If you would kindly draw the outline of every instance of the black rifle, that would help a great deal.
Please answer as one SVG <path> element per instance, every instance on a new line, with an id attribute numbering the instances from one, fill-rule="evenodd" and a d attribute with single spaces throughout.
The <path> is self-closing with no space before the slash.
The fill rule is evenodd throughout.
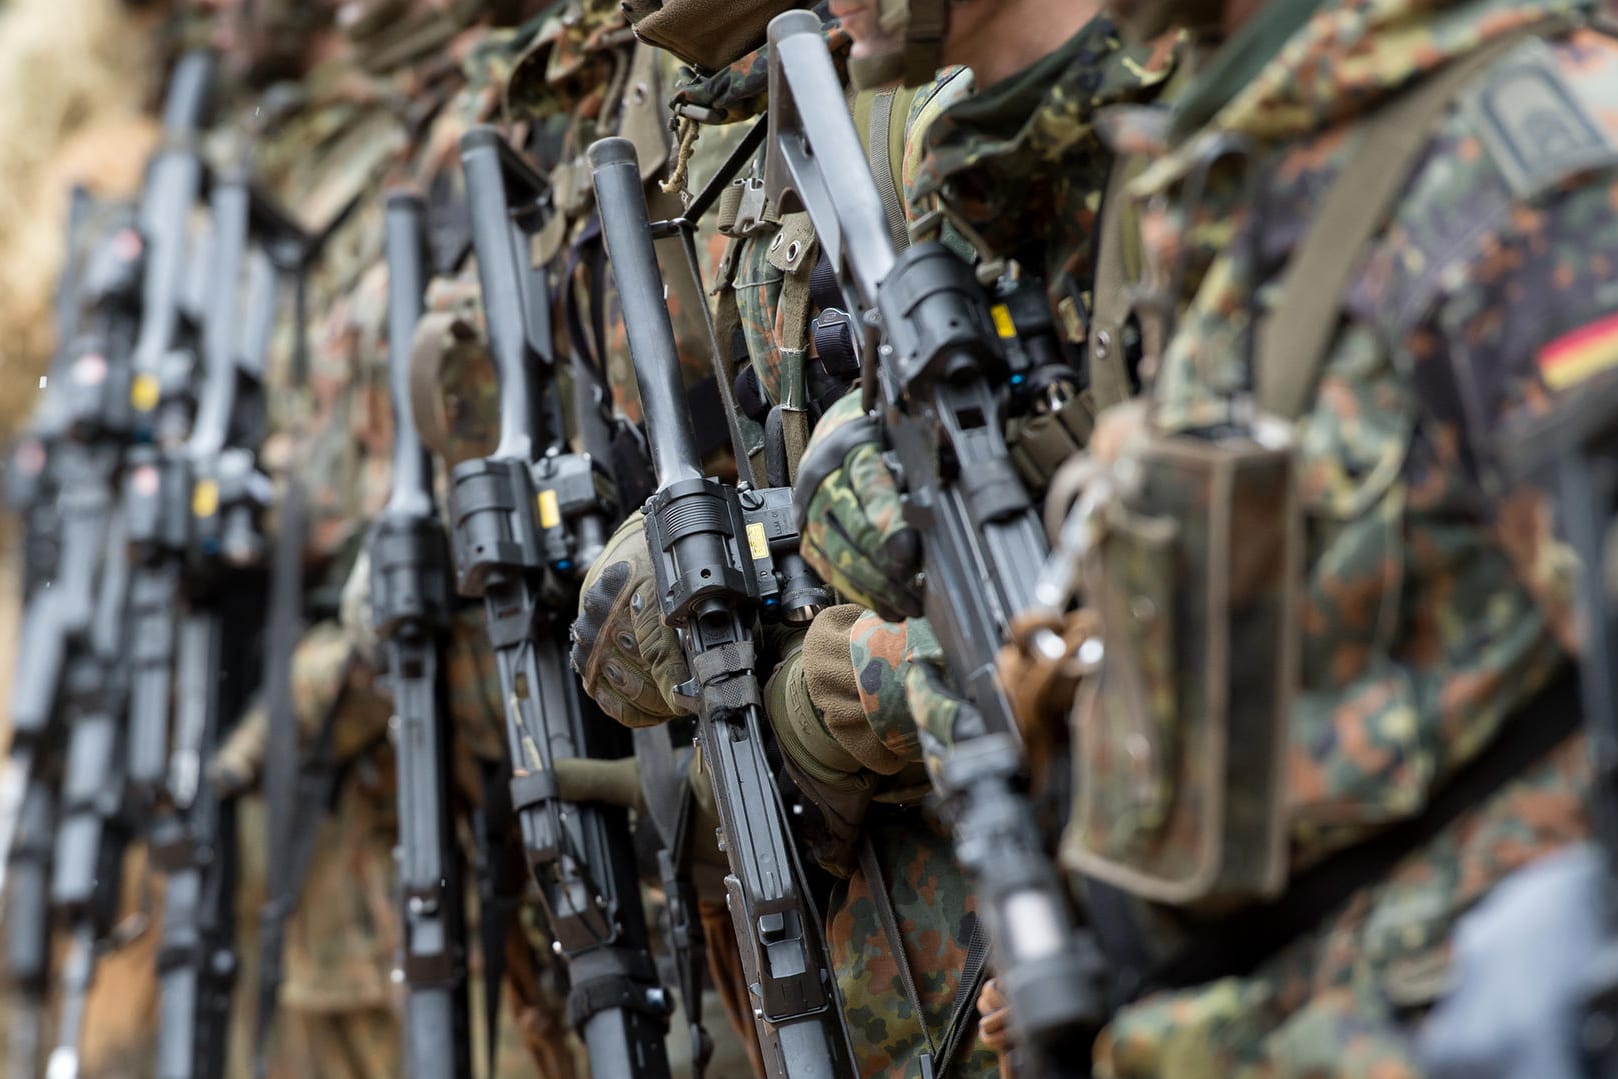
<path id="1" fill-rule="evenodd" d="M 1107 1016 L 1103 965 L 1095 942 L 1077 929 L 1030 802 L 1018 787 L 1022 768 L 1020 732 L 995 671 L 1009 617 L 1032 606 L 1035 575 L 1049 551 L 1042 522 L 1007 453 L 1000 419 L 1009 373 L 984 294 L 968 265 L 941 244 L 919 244 L 896 257 L 882 206 L 816 18 L 808 12 L 779 15 L 770 25 L 770 143 L 766 167 L 766 190 L 783 212 L 806 209 L 865 337 L 865 406 L 881 421 L 905 494 L 905 513 L 923 536 L 926 582 L 924 606 L 957 687 L 968 700 L 949 746 L 934 746 L 944 761 L 937 781 L 952 810 L 957 856 L 972 876 L 1019 1038 L 1048 1073 L 1087 1073 L 1088 1044 Z"/>
<path id="2" fill-rule="evenodd" d="M 797 554 L 798 533 L 789 488 L 738 488 L 705 477 L 683 385 L 634 146 L 623 138 L 599 140 L 589 151 L 608 253 L 623 312 L 659 488 L 646 507 L 647 536 L 666 622 L 678 628 L 694 678 L 686 690 L 698 700 L 698 731 L 713 785 L 730 871 L 725 885 L 766 1065 L 772 1076 L 831 1077 L 853 1075 L 853 1054 L 826 956 L 821 927 L 764 745 L 765 726 L 754 645 L 758 612 L 765 607 L 809 616 L 826 602 L 823 588 Z"/>
<path id="3" fill-rule="evenodd" d="M 52 584 L 58 568 L 61 536 L 57 478 L 52 463 L 66 434 L 65 382 L 79 323 L 79 282 L 85 262 L 81 249 L 94 205 L 84 188 L 73 189 L 67 231 L 66 256 L 56 298 L 56 346 L 45 388 L 28 430 L 12 452 L 5 493 L 10 507 L 23 518 L 24 547 L 21 585 L 25 609 L 13 690 L 14 700 L 54 694 L 66 649 L 56 617 Z M 10 1074 L 31 1075 L 37 1067 L 43 1003 L 49 968 L 48 888 L 60 760 L 55 748 L 46 759 L 49 704 L 33 708 L 33 719 L 14 726 L 0 790 L 0 887 L 6 899 L 4 969 L 15 995 L 8 1039 Z"/>
<path id="4" fill-rule="evenodd" d="M 627 812 L 616 806 L 564 803 L 556 786 L 555 762 L 569 758 L 618 759 L 629 755 L 624 730 L 598 713 L 567 666 L 568 636 L 578 581 L 603 545 L 612 510 L 604 496 L 604 462 L 566 451 L 551 339 L 549 295 L 544 273 L 531 267 L 530 236 L 544 223 L 549 188 L 491 128 L 476 128 L 463 136 L 461 146 L 490 345 L 500 380 L 500 440 L 491 457 L 461 463 L 452 471 L 453 541 L 458 590 L 483 599 L 505 703 L 512 776 L 510 791 L 528 864 L 540 887 L 558 953 L 565 959 L 572 985 L 568 1009 L 588 1048 L 593 1075 L 668 1076 L 665 1046 L 668 1007 L 650 955 Z"/>
<path id="5" fill-rule="evenodd" d="M 256 201 L 243 174 L 215 178 L 211 198 L 213 230 L 210 301 L 205 328 L 206 383 L 183 459 L 188 523 L 177 656 L 174 732 L 163 798 L 151 841 L 153 859 L 167 879 L 159 971 L 158 1079 L 205 1079 L 223 1074 L 234 974 L 235 802 L 204 779 L 204 769 L 258 684 L 266 548 L 259 522 L 270 495 L 269 481 L 257 467 L 256 451 L 267 426 L 263 365 L 284 276 L 301 271 L 305 243 L 282 216 Z M 244 263 L 247 267 L 247 315 L 241 313 Z M 262 239 L 249 258 L 248 240 L 255 231 Z"/>
<path id="6" fill-rule="evenodd" d="M 142 292 L 142 321 L 134 352 L 130 394 L 137 444 L 129 452 L 124 482 L 131 544 L 130 625 L 129 779 L 133 796 L 145 806 L 156 805 L 165 778 L 181 571 L 190 511 L 182 445 L 189 429 L 201 313 L 187 292 L 196 253 L 190 221 L 204 190 L 205 170 L 199 151 L 200 129 L 207 119 L 215 58 L 200 52 L 186 55 L 176 70 L 165 110 L 164 143 L 148 167 L 140 208 L 140 229 L 146 253 Z"/>
<path id="7" fill-rule="evenodd" d="M 128 365 L 135 328 L 142 245 L 131 224 L 114 232 L 89 265 L 85 285 L 90 298 L 86 339 L 69 377 L 71 439 L 64 448 L 79 452 L 99 443 L 99 461 L 78 478 L 81 489 L 62 488 L 62 503 L 94 507 L 104 529 L 97 565 L 92 616 L 83 639 L 72 642 L 62 682 L 61 707 L 68 729 L 51 884 L 51 903 L 59 921 L 68 929 L 71 941 L 63 972 L 63 998 L 50 1073 L 68 1079 L 76 1074 L 83 1010 L 99 949 L 114 944 L 113 929 L 121 897 L 121 866 L 133 823 L 124 799 L 124 743 L 128 677 L 125 630 L 129 581 L 125 515 L 117 504 L 116 475 L 129 432 Z"/>
<path id="8" fill-rule="evenodd" d="M 399 851 L 403 970 L 408 996 L 405 1024 L 405 1056 L 414 1079 L 468 1079 L 471 1074 L 465 953 L 464 866 L 453 819 L 453 765 L 444 652 L 451 614 L 448 541 L 434 498 L 432 461 L 421 442 L 410 411 L 409 372 L 414 328 L 420 317 L 426 281 L 424 207 L 419 195 L 398 191 L 387 196 L 386 251 L 389 276 L 388 334 L 395 429 L 393 489 L 388 503 L 369 536 L 373 625 L 384 644 L 393 697 L 398 779 Z"/>
<path id="9" fill-rule="evenodd" d="M 84 306 L 51 397 L 49 422 L 57 429 L 50 470 L 63 538 L 55 572 L 35 611 L 45 610 L 43 635 L 29 642 L 41 650 L 41 667 L 19 679 L 18 755 L 34 755 L 35 783 L 60 783 L 52 837 L 31 833 L 18 853 L 28 855 L 30 871 L 16 882 L 31 894 L 17 897 L 24 922 L 11 926 L 21 982 L 40 985 L 40 954 L 21 940 L 24 933 L 48 934 L 46 921 L 35 921 L 44 909 L 45 866 L 49 866 L 49 906 L 71 930 L 72 946 L 67 958 L 58 1050 L 52 1054 L 53 1075 L 76 1075 L 77 1027 L 97 945 L 110 930 L 117 910 L 128 821 L 122 802 L 121 744 L 124 694 L 123 623 L 128 577 L 123 551 L 123 516 L 117 511 L 116 481 L 129 431 L 128 366 L 136 316 L 141 242 L 128 219 L 116 219 L 106 237 L 89 250 L 73 299 Z M 50 798 L 43 790 L 29 794 L 31 824 L 49 818 Z M 36 1049 L 30 1046 L 17 1051 L 19 1064 Z"/>

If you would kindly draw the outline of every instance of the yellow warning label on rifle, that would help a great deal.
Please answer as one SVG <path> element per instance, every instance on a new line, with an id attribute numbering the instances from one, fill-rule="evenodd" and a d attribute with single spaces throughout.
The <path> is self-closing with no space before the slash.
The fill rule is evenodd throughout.
<path id="1" fill-rule="evenodd" d="M 217 512 L 219 505 L 219 491 L 217 482 L 210 480 L 201 480 L 196 483 L 193 492 L 192 507 L 194 516 L 198 518 L 210 518 Z"/>
<path id="2" fill-rule="evenodd" d="M 536 504 L 540 526 L 547 529 L 555 527 L 560 524 L 559 503 L 554 489 L 545 489 L 538 492 L 536 496 Z"/>
<path id="3" fill-rule="evenodd" d="M 156 376 L 149 373 L 142 373 L 135 377 L 131 386 L 131 403 L 137 412 L 150 412 L 157 406 L 160 396 L 160 386 Z"/>
<path id="4" fill-rule="evenodd" d="M 1010 339 L 1016 337 L 1016 329 L 1008 307 L 1004 304 L 996 304 L 991 307 L 991 315 L 998 335 L 1003 339 Z"/>
<path id="5" fill-rule="evenodd" d="M 756 560 L 763 561 L 769 559 L 769 550 L 765 528 L 762 522 L 754 522 L 747 525 L 746 530 L 749 547 L 752 557 Z"/>

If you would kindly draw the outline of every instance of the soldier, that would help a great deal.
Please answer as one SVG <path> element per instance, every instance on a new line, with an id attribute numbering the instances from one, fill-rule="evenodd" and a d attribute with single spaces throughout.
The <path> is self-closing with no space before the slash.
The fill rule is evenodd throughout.
<path id="1" fill-rule="evenodd" d="M 1056 393 L 1040 394 L 1008 425 L 1008 450 L 1031 492 L 1043 492 L 1059 466 L 1088 443 L 1097 409 L 1126 399 L 1135 387 L 1121 333 L 1114 349 L 1092 341 L 1099 210 L 1114 162 L 1094 127 L 1099 109 L 1151 99 L 1163 90 L 1171 69 L 1170 39 L 1130 48 L 1097 4 L 991 2 L 928 6 L 841 0 L 837 6 L 854 37 L 852 74 L 879 83 L 919 76 L 940 63 L 967 63 L 979 83 L 972 96 L 943 110 L 915 151 L 907 192 L 913 211 L 947 223 L 958 248 L 978 261 L 980 278 L 1014 282 L 1037 333 L 1056 338 L 1063 360 L 1083 377 L 1051 384 Z M 848 627 L 849 653 L 866 722 L 878 736 L 919 756 L 913 726 L 917 718 L 953 706 L 936 669 L 939 648 L 921 611 L 915 580 L 921 557 L 919 537 L 901 513 L 896 486 L 881 458 L 876 428 L 854 439 L 844 429 L 863 420 L 857 394 L 833 407 L 812 439 L 797 491 L 809 503 L 804 554 L 844 594 L 868 606 Z M 985 1037 L 1004 1049 L 1007 1020 L 992 981 L 981 1000 Z M 1028 732 L 1036 778 L 1057 774 L 1065 757 Z M 942 38 L 911 41 L 910 25 L 942 18 Z M 1020 670 L 1005 683 L 1013 695 L 1034 681 Z"/>
<path id="2" fill-rule="evenodd" d="M 1115 1076 L 1182 1074 L 1175 1061 L 1201 1060 L 1192 1074 L 1420 1075 L 1409 1036 L 1445 984 L 1454 920 L 1509 872 L 1585 835 L 1586 770 L 1566 658 L 1578 648 L 1571 617 L 1576 565 L 1555 531 L 1554 499 L 1513 476 L 1496 435 L 1526 416 L 1552 416 L 1607 366 L 1614 133 L 1611 121 L 1618 45 L 1586 24 L 1592 8 L 1568 3 L 1402 5 L 1371 0 L 1350 5 L 1130 5 L 1130 19 L 1185 18 L 1216 26 L 1224 43 L 1154 136 L 1126 123 L 1120 135 L 1158 146 L 1158 159 L 1129 189 L 1142 206 L 1143 264 L 1174 329 L 1143 361 L 1156 370 L 1152 418 L 1117 416 L 1118 439 L 1217 441 L 1216 415 L 1244 395 L 1292 436 L 1298 510 L 1288 523 L 1283 499 L 1243 520 L 1244 544 L 1275 550 L 1264 536 L 1303 519 L 1301 569 L 1238 582 L 1261 604 L 1296 595 L 1242 666 L 1286 669 L 1289 639 L 1297 642 L 1296 690 L 1273 705 L 1279 773 L 1274 809 L 1240 842 L 1277 844 L 1279 898 L 1198 933 L 1263 921 L 1280 928 L 1242 955 L 1209 954 L 1199 938 L 1158 992 L 1122 1012 L 1097 1048 L 1098 1071 Z M 1083 807 L 1065 844 L 1075 862 L 1100 871 L 1139 870 L 1097 826 L 1092 807 Z M 1119 621 L 1108 611 L 1102 682 L 1124 662 L 1154 663 L 1159 641 L 1114 648 Z M 1104 693 L 1079 703 L 1077 730 L 1126 720 Z M 1158 838 L 1175 847 L 1191 837 L 1177 819 Z M 1547 112 L 1526 107 L 1528 86 L 1546 87 Z M 1160 778 L 1176 790 L 1195 782 L 1172 766 Z M 1204 734 L 1193 714 L 1180 714 L 1191 745 Z M 1195 902 L 1178 904 L 1173 919 L 1198 914 Z M 1123 510 L 1143 508 L 1135 494 L 1118 495 Z M 1121 572 L 1102 558 L 1101 580 Z M 1206 633 L 1176 621 L 1172 633 Z M 1549 131 L 1578 133 L 1551 144 Z"/>
<path id="3" fill-rule="evenodd" d="M 589 2 L 557 5 L 512 54 L 512 61 L 490 78 L 484 120 L 503 119 L 514 143 L 528 152 L 551 181 L 555 216 L 535 240 L 534 262 L 552 270 L 556 356 L 579 361 L 560 364 L 564 377 L 599 377 L 618 422 L 610 466 L 619 479 L 632 481 L 621 497 L 632 505 L 644 497 L 644 470 L 626 424 L 640 415 L 612 289 L 606 273 L 584 150 L 592 140 L 617 131 L 633 133 L 642 149 L 649 199 L 661 199 L 664 212 L 677 213 L 678 200 L 657 190 L 674 157 L 660 87 L 668 74 L 661 52 L 632 38 L 618 4 Z M 470 261 L 453 276 L 439 277 L 428 291 L 429 312 L 418 331 L 413 365 L 415 384 L 425 390 L 414 403 L 418 428 L 448 466 L 493 451 L 499 393 L 485 343 L 475 266 Z M 469 609 L 456 627 L 453 676 L 457 700 L 480 700 L 497 733 L 505 722 L 481 610 Z M 728 990 L 733 980 L 723 944 L 731 929 L 716 876 L 703 865 L 724 863 L 711 838 L 712 826 L 695 826 L 698 881 L 712 900 L 701 912 L 710 927 L 709 958 L 716 983 Z M 692 391 L 717 400 L 707 362 L 702 323 L 693 317 L 700 299 L 676 280 L 669 303 L 676 308 Z M 712 1001 L 706 1010 L 716 1046 L 708 1073 L 725 1079 L 755 1072 L 736 1033 L 715 1027 Z M 674 1017 L 668 1053 L 676 1074 L 688 1074 L 691 1066 L 686 1024 Z M 544 917 L 535 911 L 535 931 L 545 934 Z M 565 786 L 569 769 L 560 762 L 557 771 Z M 571 409 L 563 422 L 577 435 Z"/>
<path id="4" fill-rule="evenodd" d="M 795 784 L 814 802 L 820 819 L 804 833 L 819 863 L 844 881 L 834 894 L 826 931 L 862 1074 L 918 1074 L 930 1065 L 962 1075 L 983 1075 L 995 1066 L 972 1036 L 976 974 L 969 959 L 976 923 L 969 896 L 941 832 L 919 804 L 927 786 L 902 699 L 875 686 L 865 702 L 850 659 L 849 630 L 861 611 L 849 603 L 820 614 L 801 641 L 787 641 L 784 658 L 766 687 L 770 719 Z M 757 173 L 738 179 L 720 209 L 720 228 L 731 240 L 719 270 L 717 317 L 721 349 L 734 349 L 738 397 L 757 470 L 778 484 L 797 474 L 809 431 L 848 385 L 847 357 L 815 345 L 811 281 L 819 251 L 805 215 L 778 218 L 764 205 Z M 576 631 L 575 664 L 604 711 L 633 726 L 661 723 L 684 709 L 672 691 L 687 678 L 683 655 L 649 596 L 651 570 L 637 518 L 618 530 L 588 582 Z M 855 102 L 855 116 L 890 191 L 895 235 L 906 232 L 900 197 L 921 131 L 970 81 L 959 71 L 918 93 L 867 95 Z M 766 108 L 766 55 L 761 49 L 688 81 L 674 96 L 675 111 L 685 129 L 750 120 Z M 825 28 L 835 53 L 847 49 L 845 32 L 831 19 Z M 766 429 L 781 442 L 775 461 L 762 448 Z M 678 5 L 664 5 L 660 13 L 671 18 Z M 897 718 L 882 713 L 897 704 Z"/>
<path id="5" fill-rule="evenodd" d="M 447 10 L 405 3 L 345 7 L 339 25 L 291 34 L 287 20 L 255 4 L 240 40 L 290 43 L 293 53 L 261 59 L 310 67 L 296 83 L 281 83 L 243 116 L 254 134 L 258 171 L 320 245 L 311 267 L 305 303 L 312 320 L 305 345 L 290 321 L 282 326 L 279 351 L 276 471 L 295 476 L 309 490 L 312 522 L 305 540 L 306 613 L 313 624 L 300 640 L 293 665 L 294 697 L 306 750 L 340 773 L 334 813 L 316 820 L 315 853 L 288 929 L 287 972 L 274 1064 L 287 1074 L 392 1075 L 403 1071 L 392 976 L 397 946 L 392 759 L 385 737 L 390 709 L 379 693 L 374 654 L 337 623 L 344 590 L 368 523 L 388 493 L 391 431 L 387 409 L 386 293 L 381 198 L 385 184 L 410 179 L 427 191 L 454 163 L 455 137 L 466 124 L 490 114 L 487 72 L 513 44 L 510 36 L 492 35 L 478 4 Z M 541 999 L 540 979 L 530 967 L 507 967 L 520 1006 L 518 1026 L 545 1075 L 563 1079 L 575 1069 L 554 1001 Z M 481 795 L 469 761 L 502 759 L 474 665 L 458 647 L 452 654 L 453 707 L 463 721 L 469 801 Z M 227 786 L 249 783 L 263 763 L 265 722 L 260 711 L 222 751 L 214 772 Z M 499 1057 L 512 1074 L 528 1073 L 517 1053 Z M 319 23 L 330 12 L 302 12 Z M 297 372 L 306 349 L 309 369 Z"/>

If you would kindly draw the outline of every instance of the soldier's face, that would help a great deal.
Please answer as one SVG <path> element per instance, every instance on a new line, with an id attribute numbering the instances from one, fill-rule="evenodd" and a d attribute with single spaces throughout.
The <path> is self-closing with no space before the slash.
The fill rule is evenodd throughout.
<path id="1" fill-rule="evenodd" d="M 894 52 L 904 46 L 902 33 L 885 31 L 881 26 L 879 0 L 831 0 L 830 12 L 841 20 L 852 41 L 851 56 L 862 58 Z"/>

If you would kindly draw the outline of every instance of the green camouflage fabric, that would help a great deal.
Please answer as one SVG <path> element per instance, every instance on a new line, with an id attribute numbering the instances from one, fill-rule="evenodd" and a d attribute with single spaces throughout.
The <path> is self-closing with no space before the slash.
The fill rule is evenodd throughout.
<path id="1" fill-rule="evenodd" d="M 920 541 L 915 529 L 904 520 L 897 484 L 892 473 L 882 459 L 882 447 L 873 428 L 873 438 L 852 448 L 811 495 L 802 535 L 801 552 L 808 563 L 840 594 L 893 620 L 921 615 L 921 599 L 913 579 L 920 568 Z M 812 435 L 804 457 L 809 458 L 832 432 L 863 417 L 859 391 L 855 390 L 828 409 Z"/>
<path id="2" fill-rule="evenodd" d="M 1502 471 L 1494 438 L 1520 415 L 1552 413 L 1572 387 L 1554 391 L 1539 369 L 1545 346 L 1610 314 L 1614 267 L 1607 256 L 1618 227 L 1613 173 L 1602 167 L 1523 191 L 1507 180 L 1475 110 L 1450 111 L 1343 297 L 1343 319 L 1297 433 L 1307 541 L 1301 612 L 1302 689 L 1291 715 L 1288 787 L 1295 867 L 1365 837 L 1387 822 L 1419 813 L 1437 787 L 1480 751 L 1563 666 L 1576 643 L 1570 614 L 1576 567 L 1551 530 L 1553 499 Z M 1252 979 L 1144 1000 L 1120 1016 L 1098 1048 L 1099 1075 L 1415 1075 L 1401 1022 L 1442 988 L 1453 920 L 1509 871 L 1584 834 L 1584 764 L 1576 740 L 1482 803 Z M 1214 112 L 1207 128 L 1253 136 L 1267 182 L 1258 305 L 1274 302 L 1273 277 L 1351 150 L 1354 119 L 1398 89 L 1498 37 L 1578 5 L 1467 0 L 1360 0 L 1323 8 Z M 1185 206 L 1183 181 L 1200 147 L 1196 136 L 1176 142 L 1135 184 L 1147 270 L 1184 256 L 1177 331 L 1158 360 L 1158 421 L 1170 431 L 1200 427 L 1223 406 L 1249 310 L 1239 231 L 1252 225 L 1233 176 L 1216 173 L 1199 207 Z M 1549 61 L 1611 143 L 1618 92 L 1618 46 L 1584 30 L 1555 39 Z"/>
<path id="3" fill-rule="evenodd" d="M 1021 73 L 952 104 L 925 130 L 924 149 L 907 177 L 907 196 L 914 212 L 940 206 L 983 257 L 1012 258 L 1043 273 L 1054 304 L 1067 298 L 1068 285 L 1087 295 L 1093 270 L 1097 212 L 1113 157 L 1095 131 L 1095 114 L 1106 106 L 1149 100 L 1157 94 L 1173 67 L 1166 43 L 1154 48 L 1126 46 L 1113 22 L 1103 14 L 1087 24 L 1063 46 Z M 1082 342 L 1083 332 L 1069 326 L 1070 337 Z"/>
<path id="4" fill-rule="evenodd" d="M 859 871 L 834 891 L 827 935 L 829 948 L 862 1079 L 918 1079 L 922 1074 L 920 1056 L 942 1043 L 954 1012 L 968 943 L 977 927 L 975 899 L 956 867 L 948 837 L 926 812 L 912 808 L 873 809 L 865 830 L 876 851 L 924 1015 L 918 1018 L 903 988 L 893 950 L 883 929 L 872 890 L 878 885 Z M 950 1075 L 963 1079 L 985 1079 L 1000 1074 L 994 1053 L 975 1041 L 975 1026 L 967 1029 Z M 975 1018 L 970 997 L 963 1006 Z"/>
<path id="5" fill-rule="evenodd" d="M 921 760 L 921 749 L 914 716 L 929 714 L 912 710 L 906 695 L 906 671 L 918 653 L 929 658 L 937 653 L 937 641 L 926 618 L 915 618 L 895 623 L 885 620 L 873 611 L 866 611 L 855 622 L 849 633 L 851 660 L 861 706 L 873 731 L 881 742 L 898 758 L 912 762 Z"/>
<path id="6" fill-rule="evenodd" d="M 1274 893 L 1284 871 L 1283 776 L 1294 652 L 1300 527 L 1292 454 L 1285 451 L 1283 426 L 1275 422 L 1264 447 L 1249 439 L 1158 439 L 1136 434 L 1123 452 L 1136 478 L 1109 503 L 1086 569 L 1087 606 L 1100 617 L 1105 658 L 1100 677 L 1083 680 L 1073 712 L 1073 812 L 1062 854 L 1090 875 L 1169 903 L 1222 902 Z M 1146 417 L 1145 407 L 1114 409 L 1097 440 L 1098 454 L 1116 440 L 1115 428 Z M 1254 665 L 1253 655 L 1275 656 L 1274 664 Z"/>

